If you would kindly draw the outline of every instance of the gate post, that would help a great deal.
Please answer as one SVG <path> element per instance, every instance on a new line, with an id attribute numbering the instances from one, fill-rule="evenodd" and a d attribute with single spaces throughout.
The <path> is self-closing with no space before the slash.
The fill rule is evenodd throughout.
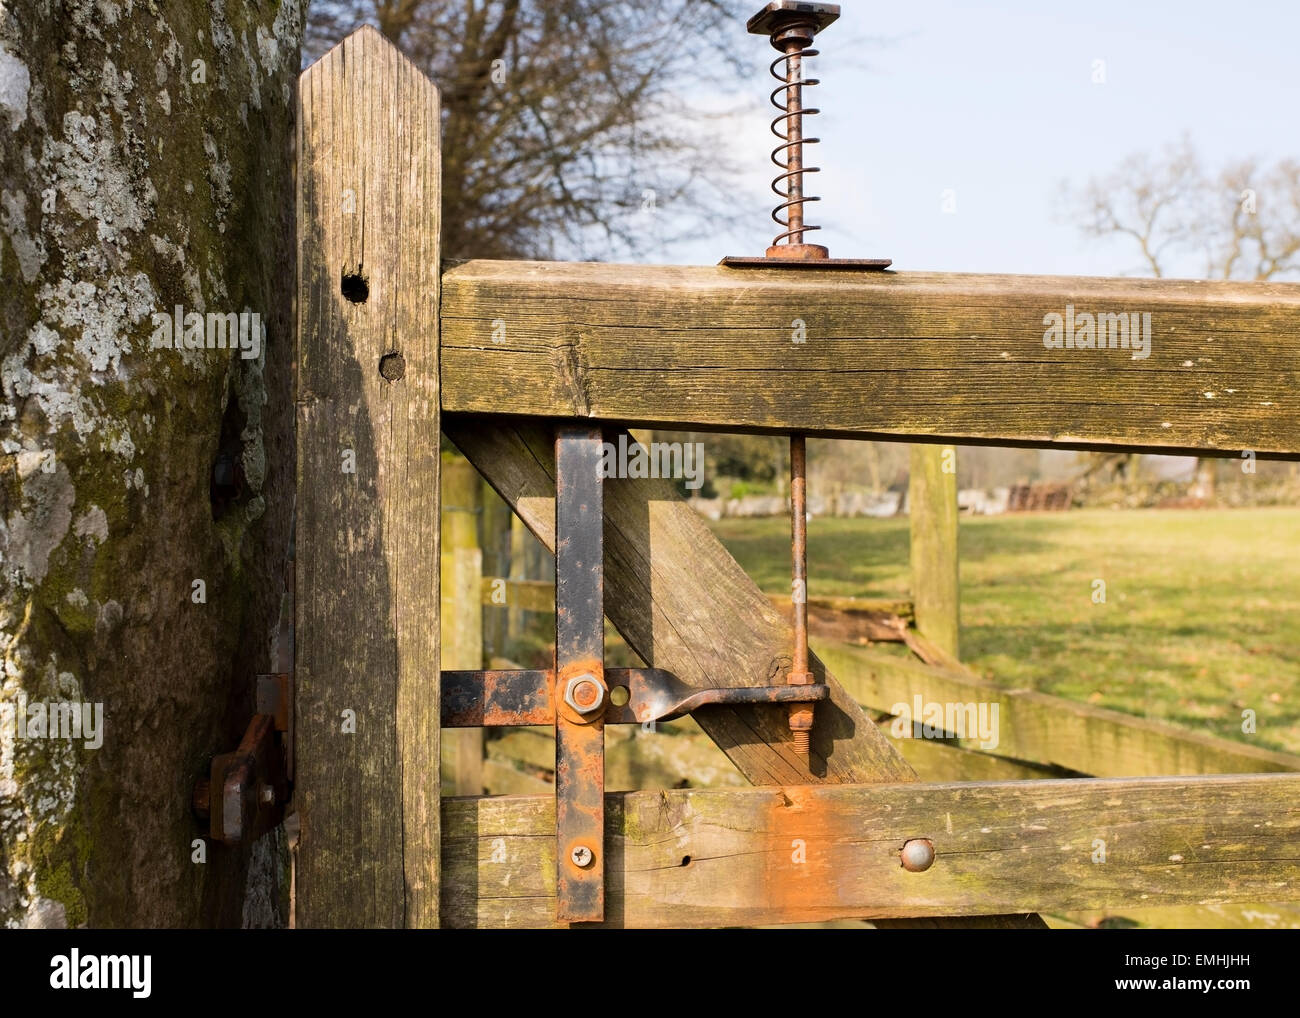
<path id="1" fill-rule="evenodd" d="M 297 890 L 297 921 L 304 927 L 438 926 L 439 917 L 440 781 L 439 754 L 439 443 L 440 129 L 438 92 L 430 81 L 372 27 L 351 34 L 301 75 L 299 82 L 298 205 L 296 800 L 301 820 Z"/>

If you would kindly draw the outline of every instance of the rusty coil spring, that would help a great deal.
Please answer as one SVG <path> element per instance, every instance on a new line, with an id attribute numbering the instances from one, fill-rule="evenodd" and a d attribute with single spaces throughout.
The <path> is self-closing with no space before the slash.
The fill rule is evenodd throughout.
<path id="1" fill-rule="evenodd" d="M 799 49 L 796 42 L 787 52 L 773 60 L 769 67 L 770 74 L 781 83 L 770 94 L 769 98 L 773 106 L 782 111 L 770 124 L 771 132 L 783 142 L 772 150 L 770 159 L 782 172 L 772 179 L 771 189 L 783 201 L 771 211 L 771 217 L 784 231 L 773 239 L 773 247 L 792 237 L 791 243 L 802 243 L 804 232 L 819 230 L 820 226 L 803 224 L 802 204 L 821 200 L 819 196 L 806 196 L 803 192 L 803 174 L 820 172 L 820 167 L 804 167 L 802 156 L 802 145 L 819 143 L 820 138 L 802 138 L 802 117 L 821 113 L 818 108 L 802 108 L 802 88 L 820 84 L 819 78 L 802 78 L 802 58 L 817 56 L 818 50 L 811 48 Z M 777 66 L 784 62 L 786 66 L 784 74 L 777 73 Z M 777 97 L 783 91 L 785 95 L 784 102 L 778 102 Z M 787 121 L 785 134 L 777 126 Z M 784 161 L 778 157 L 783 153 L 788 154 Z M 784 181 L 786 189 L 779 187 Z M 786 219 L 780 218 L 785 211 Z"/>

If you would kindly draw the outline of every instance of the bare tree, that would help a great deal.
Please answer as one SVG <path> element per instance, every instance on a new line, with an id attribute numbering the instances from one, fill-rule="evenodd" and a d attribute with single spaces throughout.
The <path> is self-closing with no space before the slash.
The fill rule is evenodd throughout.
<path id="1" fill-rule="evenodd" d="M 437 82 L 443 97 L 443 250 L 446 257 L 608 257 L 646 251 L 694 228 L 706 212 L 717 224 L 742 211 L 730 189 L 735 171 L 710 130 L 714 119 L 731 110 L 730 90 L 741 60 L 752 64 L 743 27 L 745 11 L 730 0 L 665 0 L 655 4 L 586 0 L 328 0 L 312 5 L 306 45 L 309 60 L 361 23 L 373 23 Z"/>
<path id="2" fill-rule="evenodd" d="M 1189 139 L 1184 138 L 1158 155 L 1134 154 L 1125 159 L 1113 172 L 1079 187 L 1062 184 L 1060 206 L 1063 216 L 1078 223 L 1086 236 L 1099 239 L 1118 236 L 1131 238 L 1142 258 L 1141 273 L 1164 277 L 1173 265 L 1199 258 L 1205 278 L 1259 280 L 1290 278 L 1300 274 L 1300 163 L 1286 159 L 1269 166 L 1252 157 L 1228 164 L 1215 174 L 1207 172 Z M 1213 498 L 1215 461 L 1199 457 L 1196 469 L 1196 487 L 1201 497 Z"/>
<path id="3" fill-rule="evenodd" d="M 1300 273 L 1300 163 L 1286 159 L 1270 167 L 1255 158 L 1239 160 L 1212 174 L 1206 171 L 1189 140 L 1185 138 L 1155 156 L 1140 153 L 1129 156 L 1112 172 L 1078 188 L 1062 185 L 1061 207 L 1065 217 L 1077 222 L 1087 236 L 1100 239 L 1117 235 L 1132 238 L 1142 258 L 1141 271 L 1159 278 L 1166 275 L 1173 263 L 1184 257 L 1200 257 L 1206 278 L 1263 280 L 1290 277 Z"/>

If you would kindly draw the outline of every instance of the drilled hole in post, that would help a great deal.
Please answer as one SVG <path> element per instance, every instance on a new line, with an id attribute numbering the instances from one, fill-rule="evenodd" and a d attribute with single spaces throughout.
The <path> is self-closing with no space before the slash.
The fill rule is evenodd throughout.
<path id="1" fill-rule="evenodd" d="M 691 856 L 689 855 L 683 856 L 680 866 L 684 867 L 690 864 L 691 860 Z"/>
<path id="2" fill-rule="evenodd" d="M 397 352 L 391 352 L 381 357 L 379 364 L 379 370 L 382 377 L 391 382 L 401 379 L 405 373 L 405 364 L 403 356 Z"/>
<path id="3" fill-rule="evenodd" d="M 369 297 L 368 281 L 361 272 L 361 266 L 358 266 L 357 271 L 352 273 L 344 271 L 341 280 L 341 293 L 349 301 L 353 303 L 364 303 Z"/>

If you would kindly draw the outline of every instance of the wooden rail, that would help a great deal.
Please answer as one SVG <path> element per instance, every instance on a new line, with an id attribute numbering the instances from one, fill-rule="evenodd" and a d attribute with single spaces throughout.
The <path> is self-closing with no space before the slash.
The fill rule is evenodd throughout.
<path id="1" fill-rule="evenodd" d="M 887 916 L 916 917 L 1102 908 L 1140 901 L 1147 906 L 1201 904 L 1232 900 L 1300 901 L 1300 775 L 900 785 L 838 785 L 621 793 L 606 796 L 607 926 L 723 926 Z M 443 805 L 443 924 L 450 927 L 531 927 L 555 925 L 553 797 L 446 800 Z M 911 838 L 929 838 L 937 852 L 934 866 L 921 874 L 902 869 L 898 850 Z"/>
<path id="2" fill-rule="evenodd" d="M 1300 443 L 1300 284 L 919 273 L 863 273 L 471 260 L 443 274 L 442 357 L 444 410 L 594 419 L 681 430 L 744 430 L 1069 447 L 1099 447 L 1298 456 Z M 1136 360 L 1130 350 L 1046 349 L 1044 318 L 1068 309 L 1084 313 L 1150 313 L 1152 335 L 1149 355 Z"/>
<path id="3" fill-rule="evenodd" d="M 715 745 L 690 718 L 662 724 L 652 733 L 612 726 L 607 732 L 607 788 L 612 792 L 644 789 L 743 787 L 749 785 Z M 890 738 L 892 743 L 924 781 L 957 781 L 1026 780 L 1075 776 L 1052 768 L 1016 761 L 938 740 Z M 531 728 L 511 731 L 487 742 L 488 759 L 501 764 L 485 782 L 489 794 L 517 794 L 521 787 L 508 768 L 542 784 L 529 786 L 535 792 L 548 783 L 555 759 L 553 732 Z M 889 722 L 877 726 L 889 738 Z"/>
<path id="4" fill-rule="evenodd" d="M 480 602 L 485 605 L 503 604 L 534 612 L 554 613 L 554 583 L 550 581 L 485 576 L 481 583 Z M 902 621 L 911 621 L 914 613 L 912 601 L 904 599 L 881 599 L 844 596 L 810 596 L 806 599 L 810 609 L 821 609 L 829 612 L 860 615 L 890 615 Z M 770 593 L 766 595 L 777 609 L 786 609 L 791 601 L 788 593 Z M 503 600 L 498 600 L 499 590 Z"/>
<path id="5" fill-rule="evenodd" d="M 929 666 L 899 656 L 842 644 L 819 644 L 816 651 L 861 703 L 886 712 L 897 703 L 911 704 L 917 694 L 928 702 L 950 703 L 995 702 L 999 705 L 999 755 L 1103 777 L 1252 773 L 1300 770 L 1300 757 L 1194 732 L 1169 724 L 1027 690 L 1007 690 L 958 670 Z"/>

